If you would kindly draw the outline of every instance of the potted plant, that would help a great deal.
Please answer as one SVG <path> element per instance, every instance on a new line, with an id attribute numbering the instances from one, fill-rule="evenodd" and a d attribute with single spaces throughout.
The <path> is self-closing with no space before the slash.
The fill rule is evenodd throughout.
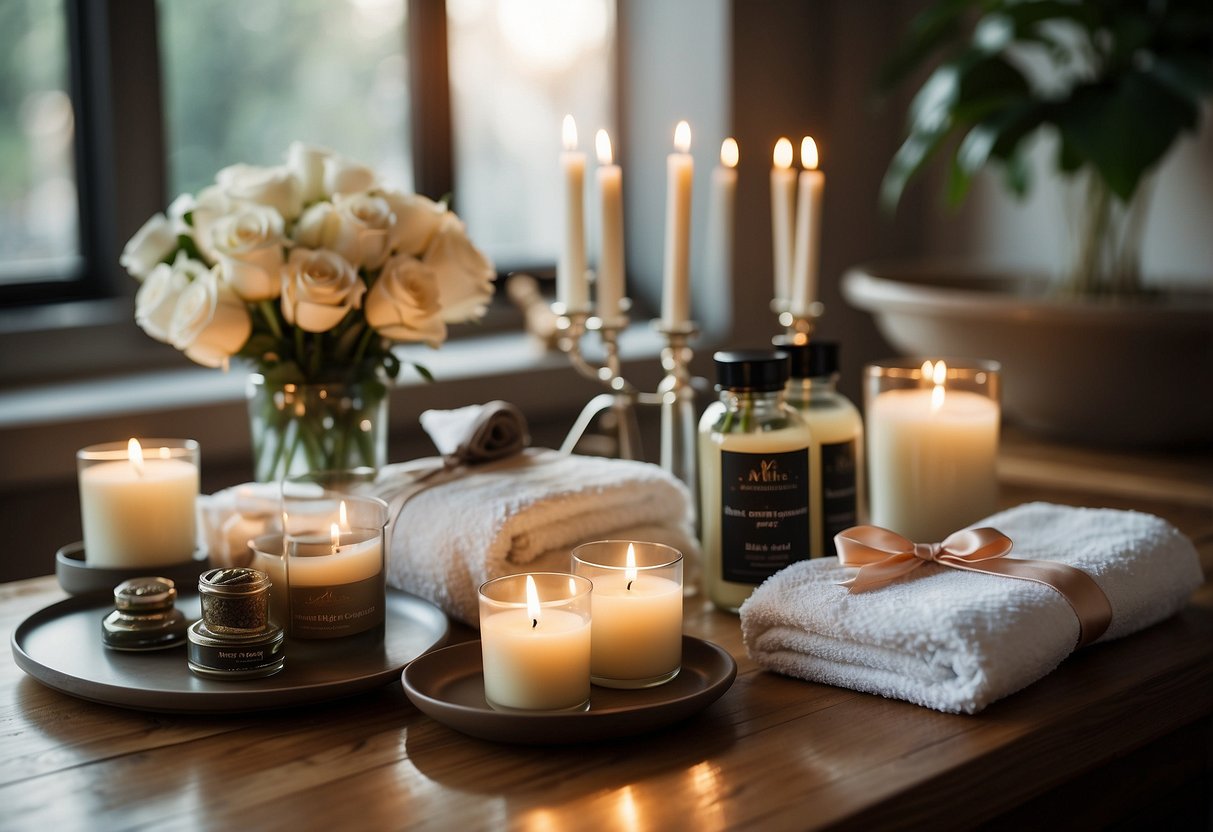
<path id="1" fill-rule="evenodd" d="M 1131 404 L 1143 397 L 1133 373 L 1155 377 L 1169 402 L 1179 388 L 1199 388 L 1183 371 L 1195 361 L 1213 362 L 1213 307 L 1188 297 L 1178 302 L 1142 282 L 1140 251 L 1152 173 L 1184 133 L 1199 128 L 1203 102 L 1213 91 L 1213 4 L 1203 0 L 938 0 L 917 17 L 881 75 L 880 87 L 887 91 L 930 69 L 910 104 L 907 136 L 889 165 L 882 191 L 884 205 L 894 208 L 913 179 L 937 161 L 947 164 L 945 191 L 949 203 L 960 204 L 979 170 L 995 170 L 1011 193 L 1022 197 L 1031 186 L 1028 156 L 1042 135 L 1052 135 L 1057 149 L 1048 166 L 1078 191 L 1070 210 L 1069 257 L 1047 289 L 1036 283 L 1036 297 L 1023 290 L 1024 281 L 956 282 L 955 275 L 913 274 L 892 282 L 877 270 L 860 268 L 847 276 L 843 289 L 851 303 L 876 313 L 879 325 L 895 346 L 913 352 L 952 352 L 999 359 L 1005 365 L 1007 412 L 1053 433 L 1137 444 L 1175 443 L 1209 438 L 1213 412 L 1198 400 L 1190 413 L 1173 413 L 1175 426 L 1143 421 Z M 1128 351 L 1126 359 L 1109 350 L 1109 339 Z M 1167 362 L 1173 369 L 1149 368 L 1156 361 Z M 1069 347 L 1065 334 L 1080 341 Z M 1176 357 L 1161 354 L 1169 346 Z"/>

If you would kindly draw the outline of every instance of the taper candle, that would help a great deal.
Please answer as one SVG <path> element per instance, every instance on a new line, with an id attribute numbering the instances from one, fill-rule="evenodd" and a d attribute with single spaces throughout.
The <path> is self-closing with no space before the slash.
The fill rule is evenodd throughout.
<path id="1" fill-rule="evenodd" d="M 818 289 L 822 204 L 824 188 L 824 174 L 818 167 L 819 158 L 816 144 L 811 137 L 804 137 L 801 147 L 801 162 L 803 169 L 799 174 L 791 285 L 791 311 L 794 316 L 807 317 L 816 298 Z"/>
<path id="2" fill-rule="evenodd" d="M 679 121 L 674 136 L 675 152 L 667 156 L 667 181 L 664 270 L 663 323 L 667 328 L 676 329 L 687 323 L 690 317 L 689 286 L 689 255 L 693 161 L 690 154 L 691 132 L 687 121 Z"/>
<path id="3" fill-rule="evenodd" d="M 599 130 L 596 135 L 596 150 L 599 166 L 596 172 L 600 203 L 601 219 L 601 236 L 596 288 L 596 306 L 599 317 L 606 321 L 614 320 L 623 314 L 624 280 L 624 256 L 622 182 L 621 168 L 613 160 L 612 148 L 609 136 L 605 130 Z"/>
<path id="4" fill-rule="evenodd" d="M 560 156 L 564 188 L 564 237 L 557 272 L 557 300 L 570 312 L 586 312 L 589 306 L 584 233 L 584 196 L 585 154 L 578 149 L 578 139 L 575 121 L 571 115 L 566 115 L 563 120 L 562 135 L 564 150 Z"/>
<path id="5" fill-rule="evenodd" d="M 791 300 L 791 288 L 792 248 L 794 217 L 793 212 L 797 182 L 795 173 L 791 168 L 793 157 L 793 149 L 789 139 L 782 137 L 776 142 L 773 153 L 773 165 L 770 176 L 771 187 L 774 299 L 778 304 L 788 304 Z"/>

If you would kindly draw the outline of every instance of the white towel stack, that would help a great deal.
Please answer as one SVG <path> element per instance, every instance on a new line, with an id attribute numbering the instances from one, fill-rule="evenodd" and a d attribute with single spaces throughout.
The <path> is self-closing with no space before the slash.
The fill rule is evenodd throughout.
<path id="1" fill-rule="evenodd" d="M 799 562 L 774 575 L 758 588 L 740 610 L 743 635 L 749 654 L 764 667 L 791 676 L 909 701 L 944 712 L 973 713 L 1049 674 L 1075 647 L 1080 629 L 1074 612 L 1058 592 L 1034 582 L 925 564 L 910 575 L 879 588 L 853 594 L 837 584 L 855 573 L 832 558 Z M 1177 613 L 1203 579 L 1198 555 L 1191 542 L 1165 520 L 1138 512 L 1076 508 L 1032 502 L 974 523 L 1000 530 L 1014 541 L 1013 557 L 1063 562 L 1088 572 L 1108 597 L 1114 614 L 1100 642 L 1125 636 Z"/>

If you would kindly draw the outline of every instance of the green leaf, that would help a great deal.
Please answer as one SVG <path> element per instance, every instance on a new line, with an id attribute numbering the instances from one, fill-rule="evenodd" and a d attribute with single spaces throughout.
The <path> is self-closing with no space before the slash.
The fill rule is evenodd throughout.
<path id="1" fill-rule="evenodd" d="M 1207 59 L 1203 60 L 1194 55 L 1178 55 L 1170 58 L 1155 57 L 1146 70 L 1148 75 L 1176 95 L 1198 101 L 1213 91 L 1213 63 Z"/>
<path id="2" fill-rule="evenodd" d="M 978 4 L 972 0 L 945 0 L 921 12 L 911 23 L 900 45 L 878 73 L 877 86 L 879 90 L 887 92 L 916 70 L 945 43 L 956 39 L 962 29 L 961 24 L 965 13 Z"/>
<path id="3" fill-rule="evenodd" d="M 1198 120 L 1198 110 L 1192 102 L 1174 95 L 1170 89 L 1143 72 L 1134 70 L 1106 84 L 1089 84 L 1076 88 L 1067 103 L 1057 108 L 1057 121 L 1065 139 L 1075 151 L 1093 164 L 1114 194 L 1127 203 L 1145 173 L 1160 160 L 1183 130 L 1193 128 Z"/>
<path id="4" fill-rule="evenodd" d="M 435 381 L 434 377 L 429 369 L 423 365 L 415 362 L 413 362 L 413 366 L 418 373 L 428 382 L 433 382 Z"/>

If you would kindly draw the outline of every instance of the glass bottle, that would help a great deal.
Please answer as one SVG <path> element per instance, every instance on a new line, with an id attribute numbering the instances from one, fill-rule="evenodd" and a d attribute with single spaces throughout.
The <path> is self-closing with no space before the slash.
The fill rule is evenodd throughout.
<path id="1" fill-rule="evenodd" d="M 811 557 L 835 556 L 834 535 L 862 522 L 865 502 L 863 421 L 859 409 L 836 389 L 839 363 L 837 343 L 823 340 L 799 345 L 789 338 L 774 338 L 776 347 L 790 355 L 790 377 L 787 387 L 787 402 L 797 409 L 808 423 L 812 437 L 810 448 L 811 483 L 810 487 Z"/>
<path id="2" fill-rule="evenodd" d="M 810 430 L 799 413 L 785 402 L 785 387 L 789 374 L 788 354 L 771 350 L 718 351 L 714 356 L 721 398 L 707 407 L 698 426 L 705 593 L 717 607 L 736 612 L 755 587 L 780 568 L 809 557 L 809 464 Z"/>

